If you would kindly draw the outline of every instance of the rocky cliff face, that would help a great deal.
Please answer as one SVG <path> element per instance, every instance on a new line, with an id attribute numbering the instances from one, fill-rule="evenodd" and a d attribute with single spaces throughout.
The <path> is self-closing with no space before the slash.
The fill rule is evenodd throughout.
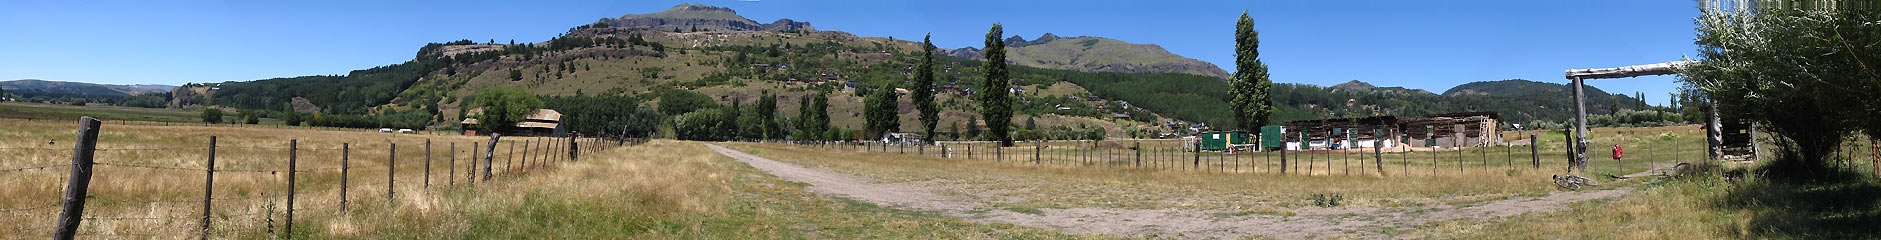
<path id="1" fill-rule="evenodd" d="M 740 16 L 733 10 L 729 8 L 695 4 L 684 4 L 662 12 L 647 14 L 630 14 L 617 18 L 606 18 L 598 20 L 599 23 L 604 23 L 611 27 L 632 28 L 644 28 L 658 30 L 670 30 L 677 29 L 683 32 L 702 31 L 817 31 L 807 22 L 800 22 L 788 19 L 780 19 L 768 24 L 762 24 Z"/>
<path id="2" fill-rule="evenodd" d="M 1034 40 L 1027 40 L 1019 36 L 1013 36 L 1003 40 L 1008 48 L 1008 61 L 1016 64 L 1035 67 L 1095 72 L 1158 73 L 1184 73 L 1209 76 L 1225 79 L 1229 78 L 1229 73 L 1214 64 L 1176 55 L 1154 44 L 1135 44 L 1106 38 L 1083 36 L 1067 38 L 1047 33 Z M 969 48 L 961 48 L 944 51 L 946 55 L 963 58 L 980 60 L 985 57 L 981 49 Z"/>

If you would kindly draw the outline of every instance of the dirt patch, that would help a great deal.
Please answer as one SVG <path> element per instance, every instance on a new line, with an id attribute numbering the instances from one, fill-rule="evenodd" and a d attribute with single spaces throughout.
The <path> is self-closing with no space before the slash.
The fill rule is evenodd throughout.
<path id="1" fill-rule="evenodd" d="M 1234 238 L 1244 236 L 1259 236 L 1283 238 L 1313 238 L 1331 236 L 1370 238 L 1402 238 L 1408 236 L 1393 236 L 1389 229 L 1409 230 L 1435 221 L 1493 219 L 1533 212 L 1558 210 L 1574 202 L 1624 196 L 1634 189 L 1628 188 L 1579 192 L 1557 192 L 1538 197 L 1519 196 L 1461 206 L 1409 207 L 1391 208 L 1353 207 L 1333 208 L 1307 207 L 1289 210 L 1287 214 L 1272 214 L 1174 209 L 1122 209 L 1100 208 L 1040 209 L 1022 212 L 988 206 L 980 201 L 1013 202 L 1013 199 L 962 199 L 987 196 L 979 194 L 956 196 L 937 194 L 930 185 L 944 184 L 948 181 L 930 181 L 907 183 L 879 183 L 866 178 L 779 162 L 715 145 L 707 145 L 714 150 L 780 178 L 809 184 L 808 190 L 821 194 L 848 198 L 880 205 L 932 212 L 973 221 L 1007 223 L 1077 233 L 1095 233 L 1122 237 L 1149 236 L 1188 238 Z"/>

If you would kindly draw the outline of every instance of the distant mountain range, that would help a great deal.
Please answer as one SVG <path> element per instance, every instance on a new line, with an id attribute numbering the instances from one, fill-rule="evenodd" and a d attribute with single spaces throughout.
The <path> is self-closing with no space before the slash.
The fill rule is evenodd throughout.
<path id="1" fill-rule="evenodd" d="M 1571 117 L 1573 104 L 1570 87 L 1564 84 L 1540 82 L 1521 79 L 1471 82 L 1453 87 L 1438 95 L 1422 89 L 1409 89 L 1401 87 L 1378 87 L 1366 82 L 1355 80 L 1327 87 L 1304 84 L 1279 83 L 1273 89 L 1275 103 L 1281 108 L 1276 121 L 1302 120 L 1336 117 L 1389 115 L 1402 116 L 1418 116 L 1441 113 L 1468 112 L 1498 112 L 1507 122 L 1526 123 L 1536 120 L 1560 122 Z M 1586 106 L 1589 114 L 1607 114 L 1619 109 L 1650 109 L 1649 104 L 1626 94 L 1612 94 L 1595 87 L 1589 86 L 1582 90 L 1587 97 Z"/>
<path id="2" fill-rule="evenodd" d="M 1008 50 L 1008 62 L 1021 65 L 1045 68 L 1092 72 L 1156 73 L 1186 73 L 1226 79 L 1230 77 L 1229 72 L 1214 64 L 1174 54 L 1155 44 L 1136 44 L 1108 38 L 1085 36 L 1062 38 L 1050 33 L 1045 33 L 1038 38 L 1030 41 L 1015 35 L 1004 40 Z M 982 49 L 967 47 L 945 51 L 950 56 L 976 60 L 984 60 Z"/>
<path id="3" fill-rule="evenodd" d="M 70 97 L 81 98 L 114 97 L 123 97 L 141 94 L 166 93 L 177 86 L 144 84 L 124 85 L 101 84 L 61 81 L 53 81 L 34 79 L 20 79 L 22 80 L 0 81 L 0 89 L 4 89 L 6 93 L 18 95 L 22 98 L 44 97 L 51 98 L 66 98 Z"/>
<path id="4" fill-rule="evenodd" d="M 643 14 L 629 14 L 616 18 L 604 18 L 597 21 L 610 27 L 627 28 L 642 28 L 658 30 L 671 30 L 677 32 L 721 31 L 817 31 L 807 22 L 799 22 L 788 19 L 780 19 L 768 24 L 761 24 L 737 14 L 733 9 L 699 4 L 683 4 L 662 12 Z"/>
<path id="5" fill-rule="evenodd" d="M 719 105 L 752 104 L 764 93 L 779 95 L 781 109 L 797 109 L 798 98 L 829 92 L 832 124 L 860 128 L 861 96 L 870 91 L 908 87 L 922 52 L 919 42 L 812 28 L 809 23 L 783 19 L 762 25 L 726 8 L 688 3 L 660 12 L 599 19 L 542 42 L 507 44 L 462 40 L 424 45 L 411 61 L 349 72 L 345 75 L 290 77 L 186 86 L 173 90 L 172 106 L 206 105 L 285 112 L 285 106 L 318 106 L 325 115 L 409 115 L 414 126 L 457 122 L 467 97 L 490 86 L 518 87 L 540 96 L 615 95 L 633 98 L 640 104 L 658 105 L 660 92 L 683 91 L 706 95 Z M 1031 92 L 1016 94 L 1018 116 L 1054 116 L 1077 119 L 1052 124 L 1108 124 L 1116 129 L 1115 114 L 1124 114 L 1139 122 L 1185 121 L 1224 125 L 1233 120 L 1226 108 L 1228 72 L 1216 65 L 1173 54 L 1158 46 L 1090 36 L 1062 37 L 1047 33 L 1032 41 L 1015 36 L 1003 40 L 1008 46 L 1014 86 Z M 1427 90 L 1377 86 L 1356 80 L 1332 86 L 1280 83 L 1274 84 L 1275 121 L 1388 115 L 1415 116 L 1438 113 L 1496 111 L 1509 122 L 1564 121 L 1571 113 L 1565 85 L 1514 79 L 1463 84 L 1438 94 Z M 981 49 L 939 50 L 935 72 L 944 108 L 940 125 L 973 124 L 977 104 L 971 97 L 989 91 L 982 85 Z M 1588 88 L 1590 114 L 1648 107 L 1638 99 Z M 912 108 L 904 103 L 903 122 L 915 122 Z M 1107 107 L 1110 100 L 1128 101 L 1128 107 Z M 1001 86 L 995 92 L 1021 92 Z"/>

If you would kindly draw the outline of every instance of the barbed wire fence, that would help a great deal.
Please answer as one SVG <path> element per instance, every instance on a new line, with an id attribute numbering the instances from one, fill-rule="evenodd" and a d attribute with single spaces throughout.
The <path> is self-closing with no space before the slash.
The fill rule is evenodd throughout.
<path id="1" fill-rule="evenodd" d="M 295 237 L 294 220 L 312 214 L 331 216 L 347 214 L 362 201 L 379 201 L 395 205 L 401 194 L 433 194 L 434 177 L 442 188 L 453 189 L 504 177 L 515 177 L 578 159 L 580 153 L 600 151 L 614 147 L 645 143 L 645 139 L 613 137 L 583 138 L 578 136 L 534 137 L 512 140 L 495 133 L 486 141 L 473 141 L 465 148 L 426 139 L 416 149 L 394 141 L 358 145 L 348 142 L 305 147 L 298 139 L 290 139 L 283 145 L 251 145 L 220 143 L 217 136 L 208 136 L 208 145 L 197 147 L 114 148 L 97 146 L 98 130 L 103 121 L 88 117 L 79 119 L 79 135 L 74 148 L 5 147 L 0 150 L 35 152 L 38 156 L 70 151 L 71 164 L 22 161 L 0 161 L 0 182 L 31 183 L 0 202 L 0 237 L 13 238 L 51 235 L 56 239 L 70 239 L 76 236 L 139 238 L 166 236 L 197 236 L 203 239 L 223 234 L 262 232 L 284 238 Z M 139 155 L 162 155 L 201 160 L 165 161 L 143 159 Z M 64 188 L 55 190 L 56 178 L 57 170 L 68 170 Z M 95 158 L 97 152 L 114 153 L 105 158 Z M 331 159 L 307 159 L 309 154 Z M 184 186 L 200 182 L 199 188 Z M 504 151 L 492 151 L 502 145 Z"/>
<path id="2" fill-rule="evenodd" d="M 1263 149 L 1258 146 L 1204 146 L 1200 139 L 1032 140 L 1015 142 L 1007 147 L 991 141 L 935 141 L 931 142 L 876 140 L 822 141 L 781 141 L 787 144 L 824 149 L 869 153 L 924 156 L 943 159 L 980 160 L 1000 164 L 1091 167 L 1223 173 L 1312 175 L 1316 176 L 1473 176 L 1513 174 L 1517 171 L 1565 171 L 1572 157 L 1568 139 L 1537 139 L 1547 136 L 1546 132 L 1528 131 L 1488 136 L 1498 140 L 1476 144 L 1407 142 L 1395 139 L 1388 141 L 1350 141 L 1339 146 L 1315 141 L 1304 147 L 1295 142 L 1288 146 Z M 1668 131 L 1641 131 L 1637 129 L 1595 131 L 1603 137 L 1590 139 L 1588 156 L 1592 173 L 1620 178 L 1644 172 L 1662 173 L 1681 162 L 1694 163 L 1707 160 L 1705 144 L 1699 139 L 1679 129 Z M 1850 141 L 1849 152 L 1869 152 L 1871 162 L 1881 162 L 1875 142 Z M 1611 146 L 1620 146 L 1631 155 L 1608 151 Z M 1881 164 L 1874 167 L 1877 176 L 1881 176 Z"/>

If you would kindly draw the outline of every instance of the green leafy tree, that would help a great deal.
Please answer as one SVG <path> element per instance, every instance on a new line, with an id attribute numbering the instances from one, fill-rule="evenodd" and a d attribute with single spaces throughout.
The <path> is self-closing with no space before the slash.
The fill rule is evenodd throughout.
<path id="1" fill-rule="evenodd" d="M 706 108 L 715 108 L 720 107 L 718 103 L 712 100 L 710 96 L 694 92 L 676 89 L 664 89 L 655 94 L 659 97 L 658 109 L 660 113 L 673 116 L 687 113 Z"/>
<path id="2" fill-rule="evenodd" d="M 523 76 L 522 72 L 518 69 L 512 69 L 509 73 L 509 79 L 513 81 L 519 81 L 521 80 Z"/>
<path id="3" fill-rule="evenodd" d="M 683 140 L 714 141 L 732 140 L 735 136 L 734 131 L 729 130 L 737 128 L 735 117 L 728 113 L 725 108 L 706 108 L 673 117 L 675 138 Z"/>
<path id="4" fill-rule="evenodd" d="M 758 134 L 761 139 L 773 139 L 782 137 L 782 127 L 778 125 L 777 116 L 778 107 L 776 95 L 766 92 L 761 94 L 754 111 L 758 122 Z"/>
<path id="5" fill-rule="evenodd" d="M 255 112 L 248 110 L 238 110 L 237 114 L 238 118 L 242 123 L 247 124 L 256 124 L 259 122 L 259 118 Z"/>
<path id="6" fill-rule="evenodd" d="M 1000 38 L 1003 33 L 1002 25 L 996 23 L 991 28 L 984 39 L 984 54 L 986 58 L 982 69 L 985 73 L 984 83 L 980 92 L 981 113 L 989 129 L 988 140 L 997 141 L 1003 146 L 1013 146 L 1009 131 L 1013 111 L 1012 107 L 1011 94 L 1007 92 L 1011 85 L 1006 62 L 1006 54 L 1004 41 Z"/>
<path id="7" fill-rule="evenodd" d="M 1275 108 L 1269 95 L 1269 90 L 1272 86 L 1267 67 L 1259 58 L 1259 45 L 1258 32 L 1253 29 L 1253 21 L 1245 11 L 1236 22 L 1235 39 L 1235 58 L 1236 70 L 1231 81 L 1232 100 L 1230 101 L 1236 121 L 1235 127 L 1242 129 L 1258 129 L 1269 122 Z"/>
<path id="8" fill-rule="evenodd" d="M 828 96 L 824 93 L 818 93 L 813 100 L 811 108 L 813 114 L 805 118 L 811 129 L 828 132 L 832 130 L 830 124 L 830 117 L 828 111 Z M 836 140 L 838 137 L 827 137 L 826 140 Z"/>
<path id="9" fill-rule="evenodd" d="M 870 135 L 880 135 L 886 133 L 899 131 L 900 125 L 898 113 L 899 109 L 898 103 L 899 99 L 898 94 L 891 88 L 879 89 L 865 99 L 865 118 L 868 127 L 867 130 Z"/>
<path id="10" fill-rule="evenodd" d="M 201 118 L 203 122 L 208 123 L 220 123 L 224 114 L 221 110 L 213 108 L 205 108 L 201 114 Z"/>
<path id="11" fill-rule="evenodd" d="M 491 132 L 501 132 L 509 130 L 517 123 L 522 121 L 530 114 L 543 105 L 541 100 L 523 89 L 510 87 L 492 87 L 484 89 L 473 95 L 476 101 L 472 103 L 473 108 L 479 108 L 483 109 L 481 113 L 473 117 L 478 120 L 478 127 Z"/>
<path id="12" fill-rule="evenodd" d="M 923 39 L 923 56 L 921 62 L 915 70 L 916 75 L 911 98 L 916 108 L 920 112 L 919 121 L 929 142 L 935 139 L 935 130 L 939 121 L 939 110 L 935 103 L 935 95 L 933 63 L 934 59 L 932 55 L 936 48 L 931 42 L 931 33 Z"/>
<path id="13" fill-rule="evenodd" d="M 301 125 L 305 119 L 303 114 L 298 112 L 292 111 L 288 111 L 283 114 L 283 120 L 286 125 L 291 126 L 301 126 Z"/>
<path id="14" fill-rule="evenodd" d="M 1881 135 L 1881 84 L 1876 84 L 1881 64 L 1881 32 L 1881 4 L 1865 1 L 1805 1 L 1737 0 L 1723 2 L 1701 1 L 1696 42 L 1701 60 L 1678 69 L 1684 80 L 1705 92 L 1725 119 L 1750 118 L 1778 137 L 1779 154 L 1771 166 L 1787 177 L 1812 178 L 1834 175 L 1822 172 L 1847 135 L 1855 130 L 1864 130 L 1870 137 Z M 1699 108 L 1687 103 L 1685 108 Z"/>

